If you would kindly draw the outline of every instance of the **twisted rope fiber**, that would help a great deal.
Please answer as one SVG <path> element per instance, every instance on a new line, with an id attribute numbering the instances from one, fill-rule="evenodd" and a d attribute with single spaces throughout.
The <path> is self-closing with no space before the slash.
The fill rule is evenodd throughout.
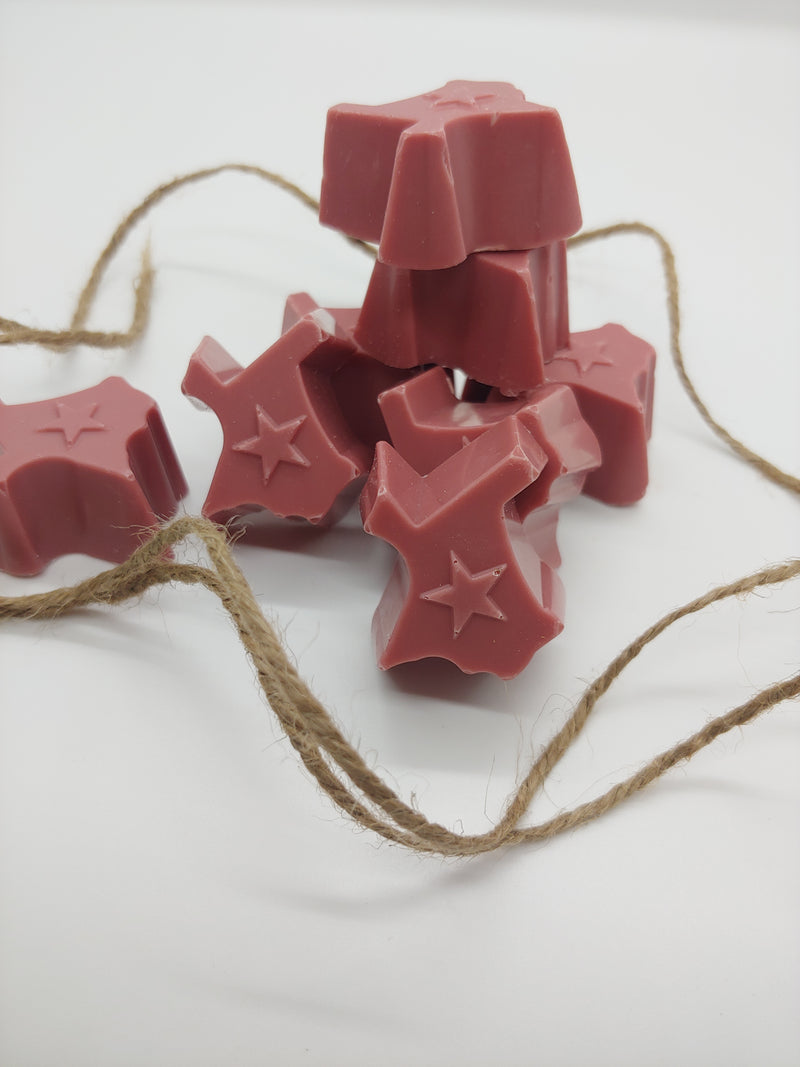
<path id="1" fill-rule="evenodd" d="M 491 851 L 505 845 L 544 840 L 599 817 L 681 761 L 689 759 L 722 734 L 753 719 L 775 705 L 800 694 L 800 673 L 765 689 L 660 755 L 598 798 L 564 812 L 537 826 L 520 828 L 519 823 L 548 776 L 577 737 L 600 698 L 643 649 L 677 621 L 725 598 L 752 595 L 756 590 L 800 575 L 800 560 L 789 560 L 715 589 L 663 617 L 627 646 L 587 689 L 567 721 L 546 746 L 507 803 L 504 814 L 490 831 L 476 835 L 456 833 L 430 820 L 410 806 L 371 769 L 295 670 L 276 631 L 267 621 L 231 553 L 225 531 L 204 519 L 186 516 L 160 529 L 122 564 L 74 586 L 28 596 L 0 598 L 0 618 L 50 619 L 92 604 L 114 605 L 141 595 L 150 587 L 172 583 L 201 584 L 218 597 L 229 614 L 256 669 L 261 689 L 304 764 L 328 796 L 357 823 L 387 839 L 416 850 L 450 856 L 466 856 Z M 37 330 L 7 319 L 0 319 L 0 344 L 37 343 L 65 351 L 78 343 L 100 348 L 127 347 L 143 333 L 149 313 L 153 274 L 146 248 L 137 282 L 133 320 L 127 332 L 86 331 L 85 325 L 107 266 L 135 224 L 162 199 L 187 184 L 228 171 L 256 175 L 284 189 L 316 211 L 319 203 L 298 187 L 275 173 L 245 164 L 229 164 L 187 174 L 157 188 L 120 223 L 96 263 L 78 299 L 68 331 Z M 654 239 L 660 248 L 666 284 L 671 351 L 681 382 L 705 421 L 742 458 L 757 468 L 764 476 L 795 493 L 800 493 L 800 480 L 780 470 L 739 442 L 714 420 L 696 392 L 685 369 L 680 344 L 679 288 L 673 252 L 659 231 L 639 222 L 622 223 L 579 234 L 569 242 L 573 247 L 617 234 L 638 233 Z M 176 562 L 166 556 L 167 550 L 194 535 L 202 540 L 211 566 Z M 365 242 L 350 240 L 373 257 L 376 251 Z"/>
<path id="2" fill-rule="evenodd" d="M 37 344 L 57 350 L 67 350 L 79 345 L 105 349 L 130 346 L 139 339 L 147 325 L 152 299 L 153 272 L 148 247 L 142 254 L 140 271 L 134 283 L 135 299 L 131 324 L 126 331 L 89 331 L 85 326 L 101 283 L 109 265 L 131 231 L 159 202 L 183 187 L 228 172 L 241 173 L 258 177 L 283 190 L 316 213 L 319 209 L 319 202 L 297 185 L 279 174 L 251 164 L 229 163 L 179 176 L 159 186 L 151 192 L 121 221 L 98 258 L 78 298 L 69 328 L 65 330 L 50 330 L 34 328 L 7 318 L 0 318 L 0 345 Z M 346 237 L 350 243 L 374 254 L 369 245 L 355 238 Z"/>
<path id="3" fill-rule="evenodd" d="M 605 794 L 536 826 L 520 828 L 519 823 L 542 785 L 582 730 L 595 706 L 623 670 L 660 634 L 680 620 L 722 600 L 749 595 L 759 589 L 800 576 L 800 559 L 776 565 L 712 590 L 664 616 L 631 642 L 587 689 L 569 718 L 541 753 L 507 803 L 504 814 L 490 831 L 478 835 L 454 833 L 412 808 L 370 768 L 298 674 L 277 633 L 264 616 L 253 593 L 233 557 L 224 530 L 204 519 L 188 516 L 165 526 L 123 563 L 74 586 L 26 596 L 0 598 L 0 619 L 49 619 L 92 604 L 114 605 L 141 595 L 150 587 L 172 583 L 200 584 L 216 595 L 229 613 L 256 671 L 263 692 L 300 758 L 326 794 L 357 823 L 387 839 L 417 850 L 449 856 L 466 856 L 491 851 L 505 845 L 544 840 L 599 817 L 683 760 L 687 760 L 721 735 L 756 718 L 771 707 L 800 694 L 800 673 L 764 689 L 746 702 L 706 724 L 701 730 L 659 755 L 626 780 L 610 788 Z M 164 558 L 165 550 L 195 534 L 203 541 L 211 566 L 175 562 Z M 331 765 L 345 777 L 343 782 Z"/>
<path id="4" fill-rule="evenodd" d="M 154 272 L 152 268 L 149 247 L 146 246 L 142 254 L 139 274 L 134 282 L 134 308 L 131 324 L 127 331 L 94 331 L 83 327 L 84 315 L 77 325 L 73 325 L 67 330 L 53 330 L 34 328 L 6 318 L 0 318 L 0 345 L 36 344 L 45 346 L 57 351 L 64 351 L 80 345 L 103 349 L 131 346 L 142 335 L 148 322 L 151 303 Z M 72 323 L 76 323 L 77 309 Z"/>
<path id="5" fill-rule="evenodd" d="M 691 401 L 705 422 L 716 435 L 743 460 L 757 469 L 763 476 L 794 493 L 800 494 L 800 479 L 780 469 L 753 451 L 732 435 L 714 419 L 709 410 L 698 394 L 686 370 L 680 340 L 680 321 L 679 286 L 674 253 L 666 238 L 655 228 L 639 221 L 616 223 L 608 226 L 583 232 L 570 239 L 568 243 L 573 248 L 616 235 L 637 234 L 648 237 L 656 243 L 660 251 L 667 293 L 667 309 L 669 325 L 671 354 L 680 380 Z"/>

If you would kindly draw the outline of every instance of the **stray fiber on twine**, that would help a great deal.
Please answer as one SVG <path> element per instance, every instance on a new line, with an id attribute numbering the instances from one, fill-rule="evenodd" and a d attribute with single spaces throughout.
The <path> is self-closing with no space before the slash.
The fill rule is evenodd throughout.
<path id="1" fill-rule="evenodd" d="M 151 587 L 166 584 L 201 584 L 217 596 L 231 617 L 269 703 L 291 743 L 320 787 L 347 816 L 384 838 L 417 851 L 449 856 L 471 856 L 509 845 L 548 839 L 599 817 L 731 729 L 745 725 L 779 703 L 800 696 L 800 672 L 755 694 L 751 699 L 707 723 L 701 730 L 650 760 L 641 769 L 600 796 L 532 827 L 519 825 L 534 798 L 581 731 L 599 700 L 643 649 L 676 622 L 726 598 L 748 596 L 759 589 L 800 576 L 800 560 L 788 560 L 716 588 L 664 616 L 631 642 L 587 688 L 565 723 L 544 748 L 506 803 L 504 813 L 490 830 L 481 834 L 460 834 L 432 821 L 404 801 L 364 760 L 295 669 L 280 637 L 265 617 L 232 554 L 226 530 L 202 518 L 186 516 L 160 528 L 124 562 L 76 585 L 37 594 L 0 598 L 0 619 L 50 619 L 91 604 L 112 605 L 140 596 Z M 0 345 L 37 344 L 64 351 L 80 344 L 100 348 L 130 347 L 146 329 L 152 295 L 153 273 L 147 248 L 135 286 L 134 313 L 126 331 L 91 331 L 85 325 L 107 266 L 133 227 L 160 201 L 183 186 L 228 171 L 254 175 L 280 187 L 317 212 L 319 202 L 280 175 L 256 166 L 234 163 L 190 173 L 157 187 L 120 223 L 98 259 L 80 295 L 68 330 L 40 330 L 0 317 Z M 733 436 L 712 417 L 686 373 L 680 342 L 679 286 L 672 248 L 658 231 L 642 222 L 624 222 L 579 234 L 569 242 L 574 247 L 617 234 L 642 234 L 659 246 L 665 278 L 672 357 L 685 390 L 707 424 L 740 458 L 756 468 L 765 478 L 800 496 L 800 479 L 772 465 Z M 174 561 L 167 550 L 191 537 L 200 538 L 208 558 L 208 566 Z M 372 256 L 376 253 L 371 244 L 350 240 Z"/>

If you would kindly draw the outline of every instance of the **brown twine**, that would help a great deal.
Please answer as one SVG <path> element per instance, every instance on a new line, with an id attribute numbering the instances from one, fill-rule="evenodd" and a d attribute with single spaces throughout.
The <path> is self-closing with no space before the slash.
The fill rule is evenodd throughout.
<path id="1" fill-rule="evenodd" d="M 568 242 L 571 248 L 619 234 L 638 234 L 651 238 L 659 246 L 666 286 L 671 355 L 681 382 L 692 403 L 711 430 L 725 442 L 740 458 L 757 469 L 764 477 L 793 492 L 800 494 L 800 479 L 780 469 L 746 446 L 715 420 L 698 394 L 686 370 L 680 340 L 680 319 L 679 286 L 674 253 L 666 238 L 656 229 L 639 221 L 617 223 L 578 234 Z"/>
<path id="2" fill-rule="evenodd" d="M 89 286 L 84 289 L 73 319 L 73 326 L 66 330 L 55 330 L 34 328 L 6 318 L 0 318 L 0 345 L 37 344 L 56 350 L 68 350 L 80 344 L 96 348 L 105 349 L 130 346 L 142 335 L 147 325 L 152 298 L 153 274 L 149 248 L 147 245 L 142 254 L 139 274 L 134 282 L 134 309 L 130 327 L 125 331 L 94 331 L 85 329 L 83 325 L 88 311 L 84 311 L 78 321 L 78 310 Z M 90 296 L 89 303 L 93 300 L 98 278 Z"/>
<path id="3" fill-rule="evenodd" d="M 143 252 L 140 271 L 134 284 L 135 292 L 134 311 L 130 327 L 125 331 L 89 331 L 84 328 L 108 266 L 132 229 L 161 201 L 184 186 L 227 172 L 242 173 L 258 177 L 284 190 L 318 214 L 319 202 L 294 183 L 279 174 L 254 165 L 239 163 L 230 163 L 196 171 L 176 178 L 159 186 L 146 196 L 119 224 L 98 258 L 78 298 L 69 328 L 65 330 L 49 330 L 34 328 L 6 318 L 0 318 L 0 345 L 37 344 L 59 350 L 67 350 L 80 344 L 103 349 L 130 346 L 140 337 L 147 325 L 151 303 L 153 274 L 148 247 Z M 373 247 L 358 239 L 346 237 L 350 243 L 374 255 Z"/>
<path id="4" fill-rule="evenodd" d="M 74 586 L 26 596 L 0 598 L 0 618 L 49 619 L 91 604 L 113 605 L 141 595 L 149 587 L 172 583 L 201 584 L 215 594 L 229 613 L 255 669 L 266 698 L 299 756 L 325 793 L 355 822 L 387 839 L 413 849 L 448 856 L 467 856 L 495 850 L 505 845 L 545 840 L 601 816 L 680 762 L 686 761 L 721 735 L 752 720 L 779 703 L 800 695 L 800 673 L 765 689 L 746 702 L 710 722 L 692 736 L 654 758 L 640 770 L 599 797 L 531 828 L 518 825 L 537 793 L 585 725 L 593 709 L 623 670 L 657 637 L 680 620 L 726 598 L 749 595 L 760 588 L 780 583 L 800 575 L 800 560 L 787 561 L 712 590 L 664 616 L 628 645 L 587 689 L 567 721 L 546 746 L 507 803 L 504 814 L 490 831 L 477 835 L 452 832 L 411 807 L 368 766 L 294 668 L 276 630 L 266 620 L 247 581 L 234 560 L 224 530 L 204 519 L 188 516 L 163 527 L 124 563 Z M 211 566 L 166 561 L 164 550 L 195 534 L 203 541 Z"/>
<path id="5" fill-rule="evenodd" d="M 471 856 L 512 844 L 544 840 L 599 817 L 725 733 L 752 720 L 774 706 L 800 694 L 800 673 L 762 690 L 746 702 L 707 723 L 701 730 L 664 752 L 599 797 L 530 828 L 519 825 L 535 796 L 585 725 L 600 698 L 643 649 L 676 622 L 726 598 L 751 595 L 760 588 L 783 582 L 800 575 L 800 560 L 788 560 L 712 590 L 663 617 L 627 646 L 586 690 L 568 719 L 543 750 L 509 799 L 501 819 L 486 834 L 454 833 L 415 810 L 371 770 L 294 668 L 277 633 L 267 621 L 231 553 L 225 531 L 200 517 L 183 517 L 160 529 L 122 564 L 74 586 L 26 596 L 0 598 L 0 618 L 49 619 L 92 604 L 113 605 L 143 594 L 149 587 L 171 583 L 202 584 L 217 596 L 232 618 L 266 698 L 307 769 L 338 807 L 363 827 L 414 850 L 449 856 Z M 106 267 L 134 225 L 161 199 L 185 185 L 229 170 L 256 175 L 284 189 L 317 211 L 318 203 L 298 187 L 275 173 L 245 164 L 228 164 L 179 177 L 157 188 L 120 223 L 99 258 L 77 302 L 68 331 L 36 330 L 11 320 L 0 319 L 0 344 L 37 343 L 64 350 L 80 343 L 105 348 L 130 345 L 144 330 L 150 305 L 152 272 L 146 250 L 137 283 L 134 315 L 129 331 L 106 333 L 84 329 Z M 683 386 L 706 422 L 738 455 L 772 481 L 800 494 L 800 480 L 778 469 L 738 441 L 714 420 L 697 394 L 685 369 L 680 343 L 679 288 L 673 252 L 665 238 L 655 229 L 637 221 L 585 232 L 572 239 L 573 246 L 621 233 L 638 233 L 654 239 L 660 248 L 666 283 L 671 351 Z M 182 563 L 165 558 L 165 550 L 193 535 L 202 539 L 211 566 Z M 374 249 L 362 241 L 352 241 L 373 256 Z"/>

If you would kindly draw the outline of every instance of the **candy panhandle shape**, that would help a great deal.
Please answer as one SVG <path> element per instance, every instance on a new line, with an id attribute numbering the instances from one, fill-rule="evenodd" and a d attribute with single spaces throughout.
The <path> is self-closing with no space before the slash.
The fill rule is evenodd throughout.
<path id="1" fill-rule="evenodd" d="M 379 244 L 378 258 L 386 264 L 417 270 L 439 269 L 454 266 L 476 251 L 531 249 L 569 237 L 581 227 L 581 217 L 575 181 L 560 117 L 554 109 L 527 102 L 521 92 L 508 83 L 455 81 L 424 95 L 380 106 L 342 104 L 329 109 L 326 128 L 319 221 L 347 234 Z"/>
<path id="2" fill-rule="evenodd" d="M 431 368 L 415 378 L 383 393 L 379 399 L 393 445 L 418 473 L 425 474 L 494 425 L 514 415 L 529 430 L 546 455 L 546 464 L 534 482 L 515 497 L 514 504 L 527 536 L 543 561 L 552 567 L 559 567 L 561 558 L 556 539 L 559 506 L 582 491 L 587 474 L 600 465 L 600 449 L 596 438 L 582 417 L 569 386 L 547 385 L 512 400 L 498 397 L 475 403 L 456 399 L 448 376 L 439 368 Z"/>
<path id="3" fill-rule="evenodd" d="M 425 476 L 418 474 L 389 444 L 378 443 L 374 465 L 360 499 L 365 530 L 390 542 L 401 554 L 373 619 L 373 631 L 381 668 L 433 656 L 450 660 L 466 673 L 489 672 L 504 678 L 514 677 L 526 666 L 535 651 L 559 633 L 563 626 L 563 590 L 557 575 L 540 558 L 525 535 L 512 500 L 537 478 L 547 458 L 527 429 L 513 416 L 495 425 Z"/>
<path id="4" fill-rule="evenodd" d="M 56 557 L 77 551 L 112 562 L 123 562 L 141 542 L 144 533 L 175 512 L 187 486 L 155 400 L 113 376 L 89 389 L 46 401 L 6 406 L 0 402 L 0 569 L 17 576 L 37 575 Z"/>
<path id="5" fill-rule="evenodd" d="M 566 244 L 561 240 L 530 251 L 477 252 L 456 266 L 442 270 L 409 270 L 376 262 L 354 334 L 356 342 L 375 359 L 394 367 L 412 367 L 429 364 L 462 369 L 470 376 L 513 396 L 543 383 L 545 376 L 544 366 L 569 339 L 566 258 Z"/>
<path id="6" fill-rule="evenodd" d="M 243 368 L 215 341 L 207 336 L 192 356 L 182 386 L 183 392 L 207 405 L 217 414 L 223 430 L 223 447 L 202 513 L 217 522 L 264 509 L 282 517 L 302 517 L 313 523 L 334 522 L 345 505 L 340 495 L 370 468 L 371 451 L 350 429 L 339 407 L 329 379 L 353 353 L 353 346 L 312 315 L 301 319 L 249 366 Z"/>
<path id="7" fill-rule="evenodd" d="M 426 474 L 490 427 L 514 415 L 529 430 L 546 455 L 546 464 L 536 479 L 514 499 L 522 520 L 536 509 L 549 505 L 559 505 L 580 494 L 588 474 L 600 466 L 600 448 L 595 436 L 583 418 L 570 387 L 556 384 L 545 386 L 516 398 L 496 398 L 476 403 L 456 399 L 448 376 L 439 368 L 430 368 L 418 376 L 383 393 L 379 400 L 393 446 L 418 473 Z"/>
<path id="8" fill-rule="evenodd" d="M 569 347 L 558 353 L 547 369 L 548 380 L 569 385 L 574 393 L 582 414 L 600 442 L 602 465 L 588 476 L 584 489 L 585 493 L 605 503 L 620 506 L 635 503 L 644 495 L 648 484 L 647 442 L 651 434 L 656 353 L 651 346 L 618 324 L 608 324 L 600 328 L 571 335 Z"/>

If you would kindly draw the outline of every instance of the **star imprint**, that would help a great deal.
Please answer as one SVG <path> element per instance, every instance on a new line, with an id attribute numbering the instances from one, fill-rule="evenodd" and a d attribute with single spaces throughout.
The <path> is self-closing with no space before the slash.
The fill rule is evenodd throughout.
<path id="1" fill-rule="evenodd" d="M 451 583 L 420 593 L 421 599 L 449 606 L 453 612 L 453 638 L 457 638 L 473 615 L 480 614 L 501 621 L 505 621 L 505 616 L 489 593 L 506 569 L 506 563 L 472 574 L 455 552 L 450 550 Z"/>
<path id="2" fill-rule="evenodd" d="M 448 92 L 441 90 L 423 94 L 423 98 L 431 103 L 434 108 L 447 107 L 460 107 L 471 108 L 483 101 L 497 99 L 497 94 L 492 92 L 482 93 L 473 93 L 468 87 L 455 85 L 452 91 Z"/>
<path id="3" fill-rule="evenodd" d="M 103 431 L 108 428 L 93 417 L 99 405 L 92 402 L 76 404 L 69 404 L 62 402 L 56 402 L 57 419 L 48 424 L 37 428 L 39 432 L 63 432 L 66 447 L 72 447 L 83 432 L 92 431 Z"/>
<path id="4" fill-rule="evenodd" d="M 562 360 L 572 362 L 578 370 L 580 377 L 584 377 L 595 365 L 606 366 L 613 366 L 613 361 L 603 356 L 608 345 L 604 342 L 598 342 L 594 347 L 584 346 L 561 350 L 554 356 L 554 360 Z"/>
<path id="5" fill-rule="evenodd" d="M 260 405 L 256 405 L 258 430 L 256 435 L 233 445 L 235 451 L 251 454 L 261 458 L 264 484 L 268 483 L 278 465 L 282 462 L 304 467 L 310 467 L 310 460 L 292 443 L 308 416 L 302 415 L 282 423 L 276 423 Z"/>

